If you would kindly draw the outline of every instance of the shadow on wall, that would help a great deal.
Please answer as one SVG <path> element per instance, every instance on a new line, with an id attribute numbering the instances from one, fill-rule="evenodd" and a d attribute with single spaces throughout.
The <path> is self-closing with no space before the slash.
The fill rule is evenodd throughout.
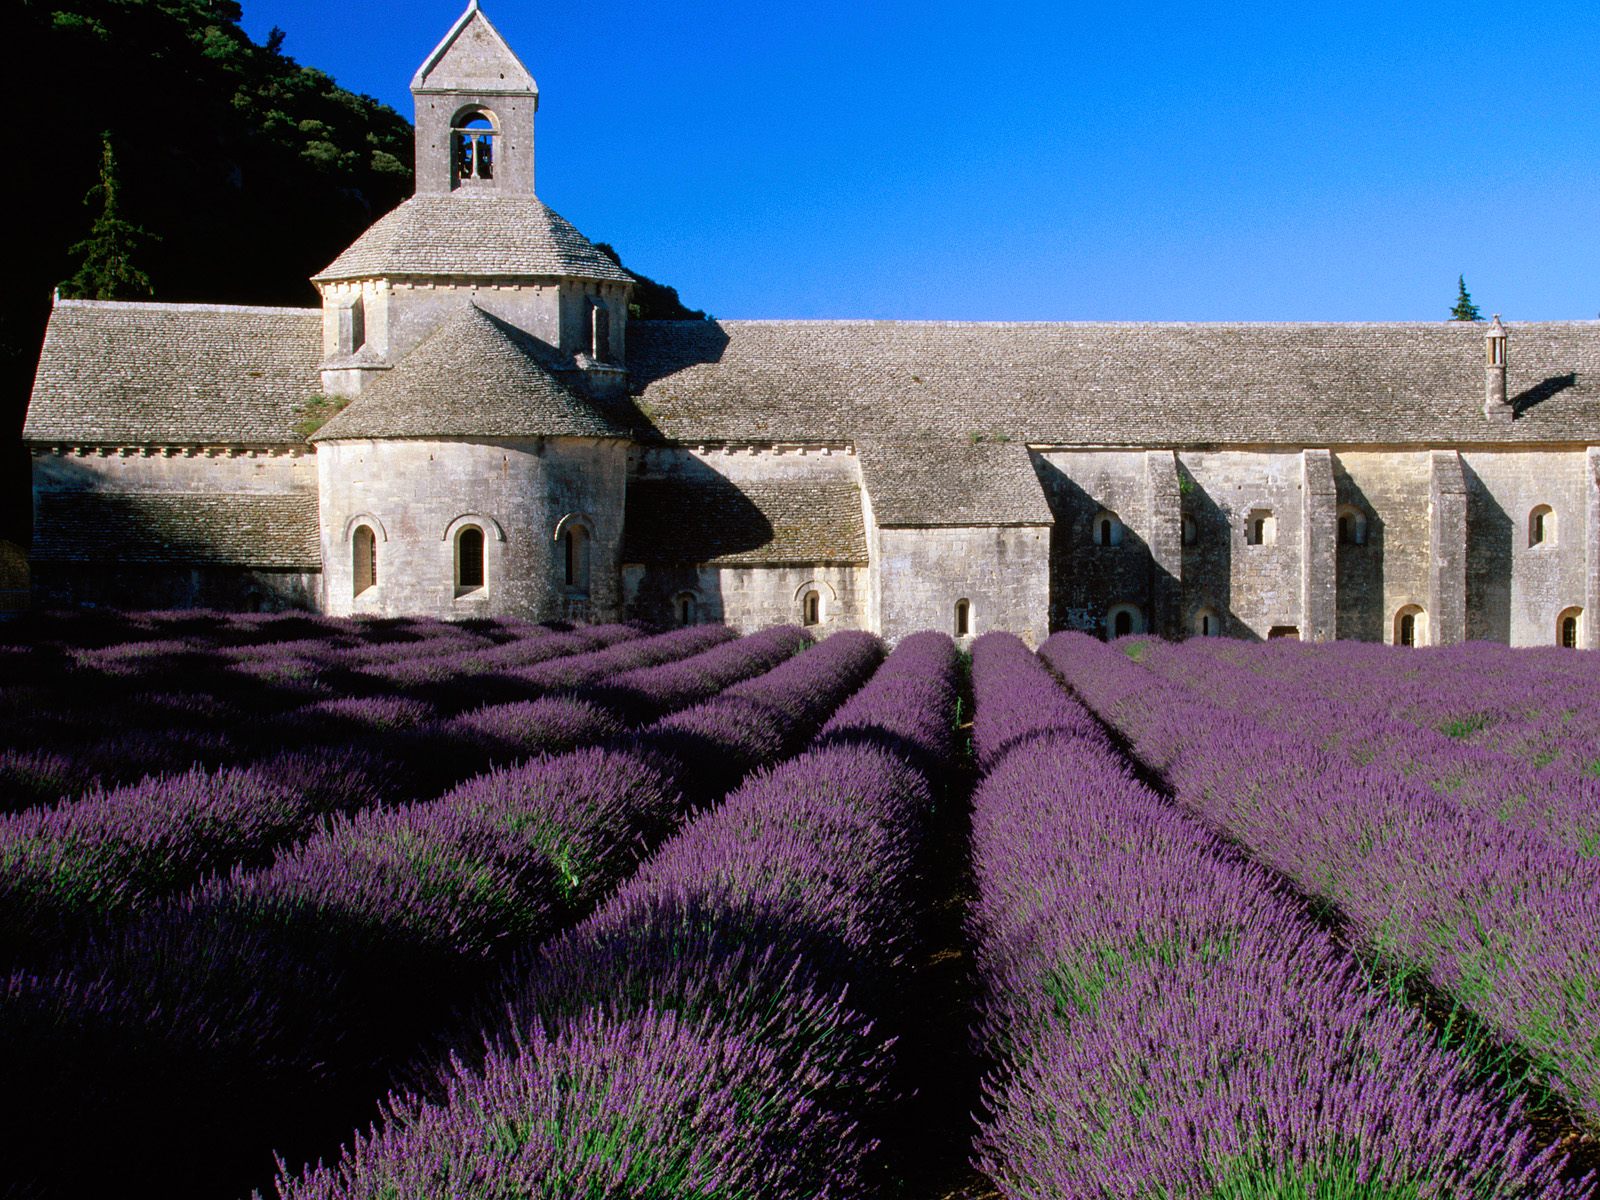
<path id="1" fill-rule="evenodd" d="M 628 616 L 664 625 L 723 621 L 724 599 L 717 585 L 702 581 L 700 566 L 709 562 L 737 558 L 768 546 L 776 535 L 768 516 L 730 480 L 697 460 L 687 460 L 670 477 L 630 479 L 627 489 L 622 560 L 625 571 L 636 572 L 637 583 L 628 601 Z M 685 622 L 684 601 L 689 603 L 692 619 Z"/>
<path id="2" fill-rule="evenodd" d="M 1105 511 L 1103 504 L 1047 459 L 1034 454 L 1033 463 L 1054 520 L 1050 535 L 1051 630 L 1076 629 L 1107 637 L 1107 613 L 1120 606 L 1136 606 L 1144 624 L 1153 618 L 1155 597 L 1164 590 L 1177 588 L 1177 582 L 1166 568 L 1157 565 L 1146 541 L 1131 527 L 1118 521 L 1117 545 L 1099 545 L 1094 527 L 1095 517 Z M 1171 636 L 1171 631 L 1157 629 L 1148 631 Z"/>
<path id="3" fill-rule="evenodd" d="M 1184 536 L 1182 548 L 1182 637 L 1197 636 L 1196 621 L 1202 610 L 1208 610 L 1221 618 L 1221 636 L 1247 640 L 1259 640 L 1258 635 L 1238 619 L 1233 609 L 1232 530 L 1229 515 L 1200 484 L 1180 461 L 1177 468 L 1183 519 L 1192 523 L 1192 534 Z"/>
<path id="4" fill-rule="evenodd" d="M 1385 526 L 1381 516 L 1366 494 L 1335 457 L 1333 466 L 1337 503 L 1340 509 L 1354 509 L 1365 517 L 1364 540 L 1358 542 L 1340 536 L 1336 549 L 1336 639 L 1384 642 L 1391 640 L 1390 615 L 1385 610 L 1384 586 Z"/>
<path id="5" fill-rule="evenodd" d="M 33 592 L 42 604 L 91 604 L 130 608 L 209 607 L 251 611 L 317 608 L 316 497 L 300 494 L 230 495 L 200 492 L 124 492 L 104 489 L 105 476 L 69 458 L 51 459 L 47 488 L 37 496 L 37 530 L 29 562 Z"/>
<path id="6" fill-rule="evenodd" d="M 1562 375 L 1550 377 L 1512 397 L 1510 401 L 1514 417 L 1519 417 L 1546 400 L 1577 385 L 1577 377 L 1575 372 Z"/>
<path id="7" fill-rule="evenodd" d="M 1467 487 L 1466 640 L 1489 640 L 1509 644 L 1511 625 L 1511 586 L 1516 530 L 1513 521 L 1472 468 L 1463 460 L 1463 473 Z"/>

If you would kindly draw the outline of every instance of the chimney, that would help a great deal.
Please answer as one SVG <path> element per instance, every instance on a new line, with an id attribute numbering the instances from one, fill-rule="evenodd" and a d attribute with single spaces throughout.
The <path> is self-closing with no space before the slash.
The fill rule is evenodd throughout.
<path id="1" fill-rule="evenodd" d="M 1499 314 L 1495 314 L 1491 325 L 1486 334 L 1486 370 L 1484 412 L 1489 420 L 1498 423 L 1510 422 L 1513 418 L 1513 409 L 1508 399 L 1507 380 L 1507 334 L 1501 322 Z"/>

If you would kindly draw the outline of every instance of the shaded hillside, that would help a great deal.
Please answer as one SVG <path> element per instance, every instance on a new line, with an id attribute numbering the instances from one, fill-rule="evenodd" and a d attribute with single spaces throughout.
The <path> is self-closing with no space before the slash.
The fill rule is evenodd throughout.
<path id="1" fill-rule="evenodd" d="M 0 482 L 0 536 L 26 538 L 27 464 L 16 443 L 53 287 L 72 276 L 78 265 L 68 249 L 88 236 L 99 209 L 83 202 L 99 178 L 104 133 L 115 147 L 120 214 L 154 236 L 139 243 L 135 260 L 159 300 L 309 305 L 317 299 L 306 279 L 411 190 L 411 127 L 404 117 L 372 99 L 340 89 L 329 76 L 279 53 L 279 36 L 260 46 L 243 33 L 235 0 L 10 0 L 0 15 L 0 44 L 7 45 L 11 93 L 28 107 L 1 132 L 12 209 L 8 283 L 0 307 Z"/>

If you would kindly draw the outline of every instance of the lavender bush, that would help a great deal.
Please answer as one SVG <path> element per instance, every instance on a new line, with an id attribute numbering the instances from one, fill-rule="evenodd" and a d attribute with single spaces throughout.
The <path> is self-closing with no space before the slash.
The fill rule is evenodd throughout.
<path id="1" fill-rule="evenodd" d="M 582 1195 L 815 1197 L 857 1195 L 877 1181 L 872 1118 L 891 1098 L 892 1041 L 874 1015 L 891 1007 L 897 970 L 916 933 L 916 847 L 932 794 L 918 768 L 877 743 L 886 734 L 931 751 L 948 744 L 952 706 L 931 720 L 919 710 L 928 695 L 954 699 L 955 661 L 949 639 L 924 639 L 890 657 L 894 669 L 867 686 L 816 748 L 755 778 L 679 834 L 602 911 L 512 969 L 487 1054 L 456 1059 L 433 1102 L 397 1100 L 384 1127 L 356 1140 L 338 1165 L 279 1180 L 279 1195 L 298 1198 L 475 1193 L 551 1197 Z"/>
<path id="2" fill-rule="evenodd" d="M 1530 1153 L 1520 1108 L 1470 1084 L 1464 1063 L 1436 1046 L 1417 1018 L 1366 986 L 1356 964 L 1274 887 L 1272 880 L 1132 777 L 1124 759 L 1083 724 L 1087 715 L 1010 635 L 990 635 L 974 645 L 975 734 L 981 745 L 1014 744 L 993 758 L 975 799 L 974 855 L 979 891 L 973 924 L 984 988 L 980 1036 L 994 1057 L 977 1160 L 1007 1198 L 1078 1196 L 1555 1197 L 1591 1195 L 1594 1181 L 1562 1182 L 1557 1152 Z M 1019 742 L 1009 733 L 1020 723 L 1036 731 Z"/>
<path id="3" fill-rule="evenodd" d="M 1478 1019 L 1493 1036 L 1515 1049 L 1534 1074 L 1570 1104 L 1591 1130 L 1600 1126 L 1600 904 L 1592 862 L 1530 831 L 1513 828 L 1489 815 L 1461 807 L 1430 787 L 1373 763 L 1361 764 L 1231 713 L 1133 663 L 1125 654 L 1080 635 L 1059 634 L 1041 652 L 1100 715 L 1118 727 L 1144 762 L 1162 774 L 1178 803 L 1340 914 L 1363 952 L 1397 978 L 1418 975 Z"/>

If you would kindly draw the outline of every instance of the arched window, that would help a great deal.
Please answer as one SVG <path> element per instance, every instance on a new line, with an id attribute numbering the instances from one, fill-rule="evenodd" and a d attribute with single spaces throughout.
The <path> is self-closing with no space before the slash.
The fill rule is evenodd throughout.
<path id="1" fill-rule="evenodd" d="M 675 619 L 680 626 L 695 625 L 697 618 L 696 598 L 692 592 L 681 592 L 675 597 L 673 602 Z"/>
<path id="2" fill-rule="evenodd" d="M 1398 610 L 1394 619 L 1393 644 L 1401 646 L 1414 647 L 1426 644 L 1426 615 L 1419 605 L 1406 605 Z"/>
<path id="3" fill-rule="evenodd" d="M 1191 546 L 1196 544 L 1198 540 L 1198 524 L 1192 516 L 1184 515 L 1181 519 L 1181 533 L 1182 545 Z"/>
<path id="4" fill-rule="evenodd" d="M 1345 505 L 1339 507 L 1337 520 L 1338 540 L 1339 545 L 1365 545 L 1367 540 L 1367 517 L 1361 510 L 1351 505 Z"/>
<path id="5" fill-rule="evenodd" d="M 1247 514 L 1245 531 L 1247 545 L 1271 545 L 1275 543 L 1275 518 L 1271 509 L 1264 508 L 1254 508 Z"/>
<path id="6" fill-rule="evenodd" d="M 485 583 L 485 542 L 483 530 L 477 526 L 467 525 L 460 530 L 456 538 L 456 587 L 458 594 L 482 588 Z"/>
<path id="7" fill-rule="evenodd" d="M 802 596 L 802 624 L 809 626 L 814 626 L 821 623 L 822 615 L 821 594 L 816 590 L 809 590 Z"/>
<path id="8" fill-rule="evenodd" d="M 569 524 L 562 534 L 563 580 L 567 588 L 575 595 L 587 595 L 590 588 L 590 539 L 588 531 L 582 525 Z"/>
<path id="9" fill-rule="evenodd" d="M 954 637 L 963 638 L 970 636 L 972 631 L 971 614 L 971 605 L 969 600 L 963 598 L 956 601 L 954 609 Z"/>
<path id="10" fill-rule="evenodd" d="M 377 540 L 373 529 L 366 525 L 358 525 L 352 534 L 352 559 L 353 595 L 360 595 L 377 584 Z"/>
<path id="11" fill-rule="evenodd" d="M 1531 510 L 1528 520 L 1528 544 L 1531 547 L 1556 544 L 1556 523 L 1554 511 L 1549 505 L 1540 505 Z"/>
<path id="12" fill-rule="evenodd" d="M 495 144 L 496 132 L 492 121 L 483 113 L 473 112 L 459 117 L 452 136 L 455 177 L 459 180 L 491 180 L 494 176 Z"/>
<path id="13" fill-rule="evenodd" d="M 1211 608 L 1202 608 L 1195 614 L 1193 628 L 1196 635 L 1202 637 L 1216 637 L 1221 635 L 1221 620 L 1218 614 Z"/>
<path id="14" fill-rule="evenodd" d="M 1557 618 L 1557 645 L 1570 649 L 1578 649 L 1581 643 L 1581 626 L 1582 608 L 1572 607 L 1562 611 Z"/>
<path id="15" fill-rule="evenodd" d="M 1102 547 L 1113 547 L 1121 545 L 1123 540 L 1123 525 L 1114 513 L 1103 511 L 1094 518 L 1092 524 L 1093 540 L 1096 545 Z"/>
<path id="16" fill-rule="evenodd" d="M 1144 625 L 1142 615 L 1138 607 L 1130 604 L 1118 604 L 1109 609 L 1106 618 L 1106 629 L 1109 637 L 1115 638 L 1144 633 Z"/>
<path id="17" fill-rule="evenodd" d="M 600 300 L 591 300 L 589 312 L 590 354 L 595 361 L 603 363 L 611 361 L 611 329 L 609 308 Z"/>

